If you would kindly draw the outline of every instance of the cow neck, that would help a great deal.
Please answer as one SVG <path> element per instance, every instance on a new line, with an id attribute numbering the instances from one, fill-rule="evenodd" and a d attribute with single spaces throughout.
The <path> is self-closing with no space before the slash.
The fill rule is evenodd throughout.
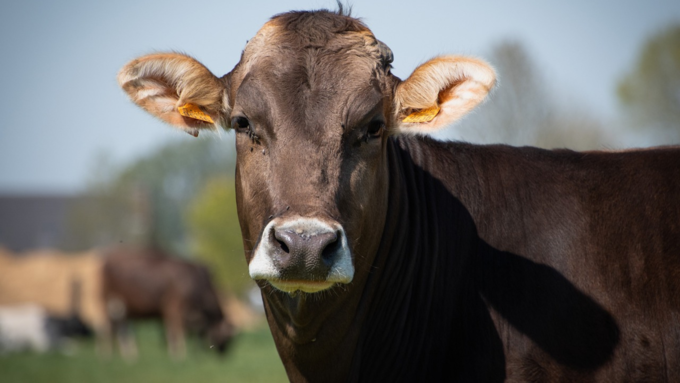
<path id="1" fill-rule="evenodd" d="M 312 296 L 301 295 L 290 297 L 274 291 L 263 295 L 267 319 L 278 351 L 289 378 L 293 382 L 337 381 L 343 381 L 351 361 L 352 350 L 358 337 L 358 330 L 352 328 L 352 315 L 356 310 L 360 297 L 360 293 L 353 293 L 348 289 L 340 289 L 333 292 L 335 300 L 318 299 Z M 296 313 L 292 317 L 289 313 Z"/>
<path id="2" fill-rule="evenodd" d="M 455 309 L 462 296 L 471 292 L 471 281 L 464 272 L 467 267 L 469 256 L 475 249 L 474 226 L 463 205 L 452 195 L 451 188 L 434 176 L 431 168 L 439 166 L 440 156 L 454 157 L 441 144 L 417 136 L 391 140 L 389 147 L 390 186 L 388 215 L 380 249 L 365 288 L 359 312 L 365 309 L 366 315 L 354 318 L 360 321 L 361 333 L 356 347 L 349 381 L 425 380 L 443 376 L 442 369 L 452 369 L 461 359 L 458 350 L 450 345 L 459 344 L 463 336 L 454 329 L 460 329 L 461 312 Z M 448 181 L 456 179 L 456 164 L 448 164 Z M 437 334 L 436 339 L 423 334 Z"/>
<path id="3" fill-rule="evenodd" d="M 321 302 L 314 302 L 305 308 L 314 311 L 314 326 L 304 326 L 298 329 L 320 335 L 320 341 L 294 342 L 284 334 L 287 318 L 278 318 L 276 303 L 265 299 L 268 321 L 290 381 L 414 381 L 444 376 L 443 368 L 453 370 L 466 361 L 456 346 L 466 337 L 453 330 L 471 326 L 459 323 L 463 314 L 457 309 L 462 296 L 470 291 L 470 280 L 464 278 L 468 258 L 464 256 L 475 250 L 474 225 L 462 204 L 452 195 L 451 186 L 444 185 L 436 175 L 441 165 L 432 160 L 452 153 L 444 145 L 419 137 L 390 139 L 387 144 L 389 179 L 388 210 L 380 246 L 361 291 L 347 296 L 341 295 L 342 305 L 333 304 L 330 310 Z M 456 181 L 456 163 L 447 165 L 448 181 Z M 424 337 L 425 333 L 438 334 L 436 338 Z M 318 319 L 324 317 L 322 326 Z"/>
<path id="4" fill-rule="evenodd" d="M 352 284 L 357 287 L 353 289 L 339 287 L 329 293 L 335 299 L 317 299 L 316 297 L 303 295 L 291 296 L 275 291 L 263 294 L 266 314 L 278 351 L 290 380 L 294 382 L 336 381 L 341 382 L 346 381 L 356 346 L 373 294 L 365 288 L 367 281 L 372 275 L 356 275 Z M 393 157 L 395 152 L 391 140 L 388 144 L 388 156 Z M 396 203 L 393 216 L 398 216 L 402 205 Z"/>

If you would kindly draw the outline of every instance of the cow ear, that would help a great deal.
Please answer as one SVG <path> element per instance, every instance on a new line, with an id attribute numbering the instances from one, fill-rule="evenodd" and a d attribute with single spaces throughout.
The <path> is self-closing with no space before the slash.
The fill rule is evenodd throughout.
<path id="1" fill-rule="evenodd" d="M 396 130 L 400 133 L 414 133 L 427 134 L 443 128 L 459 119 L 483 101 L 495 83 L 495 72 L 491 66 L 481 60 L 457 56 L 442 56 L 430 60 L 416 68 L 410 77 L 397 86 L 394 97 L 396 117 Z"/>
<path id="2" fill-rule="evenodd" d="M 228 129 L 228 118 L 229 114 L 225 83 L 214 75 L 204 66 L 196 60 L 186 55 L 175 53 L 158 53 L 141 57 L 130 62 L 121 69 L 117 78 L 120 85 L 135 103 L 156 117 L 197 137 L 200 129 L 216 129 L 219 125 Z"/>

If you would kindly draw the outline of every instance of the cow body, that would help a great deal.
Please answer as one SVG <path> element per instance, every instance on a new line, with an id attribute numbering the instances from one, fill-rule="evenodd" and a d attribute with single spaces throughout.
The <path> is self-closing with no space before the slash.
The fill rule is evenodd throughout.
<path id="1" fill-rule="evenodd" d="M 161 318 L 164 323 L 169 353 L 175 357 L 185 357 L 185 330 L 193 331 L 207 336 L 210 344 L 223 352 L 233 335 L 233 329 L 223 311 L 207 270 L 202 266 L 183 260 L 170 257 L 158 250 L 119 247 L 107 250 L 106 258 L 102 271 L 103 294 L 109 323 L 108 329 L 120 338 L 121 351 L 125 357 L 132 358 L 136 356 L 136 346 L 129 333 L 127 321 L 131 319 L 148 318 Z"/>
<path id="2" fill-rule="evenodd" d="M 441 56 L 422 64 L 404 81 L 389 73 L 393 54 L 361 22 L 346 15 L 323 11 L 286 13 L 273 18 L 249 41 L 236 68 L 219 79 L 194 59 L 178 54 L 154 54 L 132 61 L 119 72 L 119 83 L 136 103 L 158 117 L 196 136 L 200 129 L 222 127 L 236 131 L 236 190 L 238 211 L 250 274 L 261 288 L 269 324 L 290 381 L 466 381 L 473 382 L 620 381 L 672 381 L 680 378 L 680 334 L 677 324 L 680 294 L 680 201 L 680 148 L 667 148 L 621 152 L 575 152 L 438 142 L 422 136 L 450 124 L 480 103 L 495 83 L 495 72 L 481 60 L 455 56 Z M 186 114 L 187 106 L 201 112 Z"/>
<path id="3" fill-rule="evenodd" d="M 352 377 L 362 381 L 393 380 L 511 381 L 671 381 L 680 376 L 680 329 L 678 322 L 680 255 L 679 204 L 665 197 L 680 193 L 680 150 L 673 148 L 615 153 L 587 153 L 438 142 L 416 137 L 393 141 L 392 151 L 389 217 L 370 283 L 363 290 L 368 307 L 355 310 L 366 313 L 351 367 Z M 654 191 L 630 185 L 655 185 Z"/>

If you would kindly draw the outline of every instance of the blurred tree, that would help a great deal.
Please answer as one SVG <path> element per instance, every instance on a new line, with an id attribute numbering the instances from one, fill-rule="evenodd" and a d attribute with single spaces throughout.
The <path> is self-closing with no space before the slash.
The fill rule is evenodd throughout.
<path id="1" fill-rule="evenodd" d="M 673 25 L 650 38 L 642 49 L 633 70 L 622 78 L 619 82 L 617 92 L 619 100 L 624 107 L 629 121 L 633 127 L 640 129 L 655 129 L 662 135 L 666 143 L 680 142 L 680 25 Z"/>
<path id="2" fill-rule="evenodd" d="M 71 211 L 70 230 L 73 234 L 67 249 L 80 249 L 120 242 L 157 245 L 171 252 L 186 256 L 190 255 L 186 235 L 185 213 L 187 207 L 195 194 L 209 178 L 217 175 L 232 174 L 234 170 L 233 138 L 221 140 L 211 137 L 207 139 L 184 139 L 178 142 L 173 142 L 119 170 L 110 171 L 104 176 L 96 176 L 88 188 L 87 197 Z"/>
<path id="3" fill-rule="evenodd" d="M 138 194 L 136 215 L 147 215 L 140 220 L 148 222 L 147 242 L 153 243 L 176 253 L 187 254 L 188 249 L 186 239 L 185 210 L 195 194 L 212 175 L 233 173 L 232 145 L 226 147 L 225 142 L 209 138 L 194 140 L 189 138 L 184 140 L 167 145 L 151 155 L 136 162 L 120 173 L 115 182 L 116 186 L 122 187 L 130 192 Z"/>
<path id="4" fill-rule="evenodd" d="M 440 137 L 466 140 L 479 143 L 504 143 L 514 145 L 529 145 L 547 148 L 595 149 L 601 147 L 605 140 L 604 129 L 598 120 L 583 110 L 577 110 L 573 106 L 557 105 L 553 100 L 550 90 L 540 72 L 522 45 L 516 42 L 504 42 L 493 48 L 489 60 L 497 71 L 498 83 L 490 98 L 473 113 L 454 127 L 442 133 Z"/>
<path id="5" fill-rule="evenodd" d="M 87 187 L 86 194 L 76 201 L 68 213 L 66 237 L 60 247 L 64 250 L 71 251 L 81 251 L 94 247 L 107 245 L 121 241 L 128 242 L 138 242 L 140 233 L 139 219 L 132 213 L 132 195 L 113 182 L 120 170 L 115 167 L 111 158 L 105 153 L 100 153 L 93 162 Z"/>
<path id="6" fill-rule="evenodd" d="M 202 190 L 194 198 L 189 207 L 188 221 L 192 242 L 192 251 L 200 260 L 209 265 L 218 285 L 242 296 L 255 285 L 248 273 L 248 268 L 245 260 L 241 234 L 236 207 L 234 179 L 224 177 L 216 177 L 207 182 Z"/>

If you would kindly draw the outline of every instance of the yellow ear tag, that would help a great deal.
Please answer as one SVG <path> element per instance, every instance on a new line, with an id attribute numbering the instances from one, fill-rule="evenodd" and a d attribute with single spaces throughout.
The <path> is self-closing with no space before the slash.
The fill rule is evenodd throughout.
<path id="1" fill-rule="evenodd" d="M 429 108 L 419 110 L 410 114 L 402 120 L 407 123 L 419 123 L 432 121 L 437 115 L 441 108 L 437 105 L 434 106 Z"/>
<path id="2" fill-rule="evenodd" d="M 213 119 L 201 109 L 198 105 L 190 103 L 185 104 L 185 105 L 178 107 L 178 111 L 182 116 L 191 118 L 211 123 L 214 123 Z"/>

